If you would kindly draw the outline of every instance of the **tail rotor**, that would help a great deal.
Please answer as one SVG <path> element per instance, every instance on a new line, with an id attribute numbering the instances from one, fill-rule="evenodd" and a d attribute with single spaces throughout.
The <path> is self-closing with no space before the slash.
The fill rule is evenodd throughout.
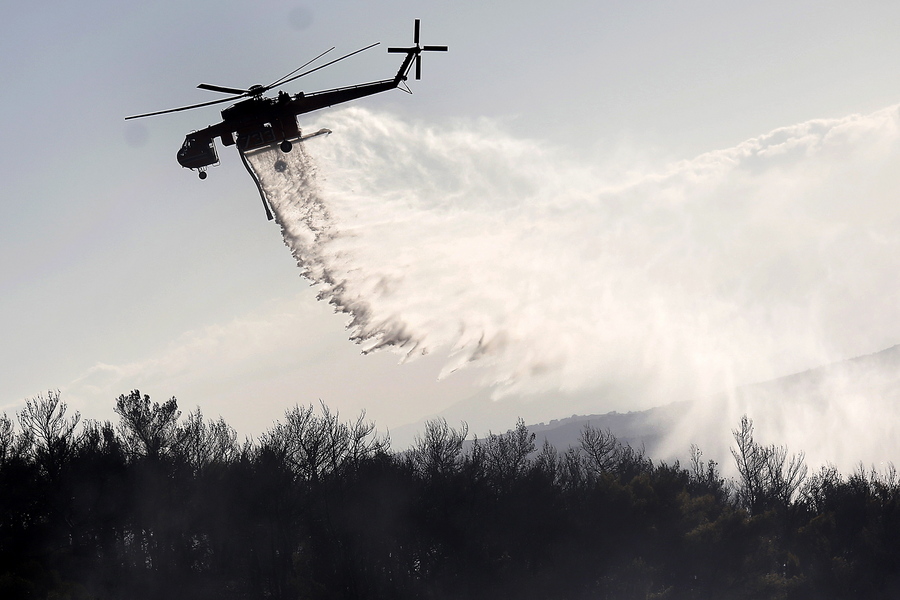
<path id="1" fill-rule="evenodd" d="M 388 48 L 388 52 L 397 53 L 406 53 L 414 57 L 415 65 L 415 80 L 421 79 L 421 52 L 428 51 L 447 51 L 449 46 L 435 46 L 431 45 L 419 46 L 420 34 L 420 19 L 415 19 L 414 26 L 414 46 L 405 48 L 399 47 L 392 47 Z"/>

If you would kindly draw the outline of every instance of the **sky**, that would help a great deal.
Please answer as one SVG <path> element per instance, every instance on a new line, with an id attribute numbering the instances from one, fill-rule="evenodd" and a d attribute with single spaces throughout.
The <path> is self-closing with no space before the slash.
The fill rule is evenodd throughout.
<path id="1" fill-rule="evenodd" d="M 0 225 L 0 410 L 12 413 L 33 395 L 54 388 L 87 418 L 111 418 L 115 396 L 137 388 L 160 400 L 176 395 L 182 408 L 225 417 L 242 435 L 259 435 L 292 404 L 323 401 L 349 418 L 364 409 L 383 431 L 421 420 L 473 395 L 509 403 L 509 427 L 519 410 L 547 420 L 576 413 L 635 409 L 876 351 L 900 342 L 895 316 L 896 195 L 890 159 L 895 158 L 900 49 L 895 29 L 900 10 L 894 3 L 582 2 L 336 2 L 157 2 L 129 9 L 107 1 L 10 7 L 0 29 L 3 99 L 2 195 L 7 211 Z M 329 127 L 333 135 L 308 142 L 305 153 L 323 175 L 320 188 L 341 231 L 355 230 L 354 244 L 324 248 L 341 254 L 368 307 L 410 326 L 427 357 L 407 361 L 409 347 L 363 354 L 347 329 L 348 315 L 315 298 L 323 289 L 304 280 L 278 225 L 266 221 L 256 188 L 232 148 L 219 148 L 222 163 L 202 182 L 174 160 L 185 133 L 219 121 L 218 106 L 128 122 L 123 117 L 218 98 L 197 83 L 242 87 L 275 80 L 333 45 L 342 54 L 380 40 L 383 45 L 289 85 L 287 91 L 311 91 L 391 77 L 400 62 L 384 46 L 410 44 L 413 18 L 422 18 L 422 43 L 450 45 L 450 52 L 423 56 L 423 80 L 410 82 L 413 95 L 393 91 L 300 119 L 303 129 Z M 472 332 L 505 333 L 507 348 L 467 364 L 479 343 L 457 333 L 460 321 Z M 365 287 L 374 277 L 401 273 L 399 292 L 384 294 Z M 446 295 L 421 300 L 426 287 Z"/>

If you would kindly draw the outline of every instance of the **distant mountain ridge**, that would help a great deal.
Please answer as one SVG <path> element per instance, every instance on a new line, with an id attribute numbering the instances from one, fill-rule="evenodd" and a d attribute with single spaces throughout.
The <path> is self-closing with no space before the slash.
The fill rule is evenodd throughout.
<path id="1" fill-rule="evenodd" d="M 578 446 L 579 436 L 586 426 L 601 430 L 609 430 L 621 442 L 637 449 L 643 448 L 649 456 L 656 456 L 663 443 L 672 424 L 678 420 L 690 406 L 688 402 L 678 402 L 641 411 L 622 413 L 614 411 L 603 414 L 574 416 L 566 418 L 528 426 L 529 430 L 536 434 L 536 443 L 539 448 L 545 440 L 558 449 L 563 450 L 571 446 Z"/>
<path id="2" fill-rule="evenodd" d="M 539 449 L 545 439 L 560 451 L 579 444 L 579 436 L 586 425 L 613 433 L 621 442 L 643 449 L 650 458 L 669 461 L 688 458 L 691 444 L 697 444 L 707 457 L 719 461 L 730 461 L 731 431 L 744 413 L 752 417 L 763 442 L 788 445 L 790 451 L 805 451 L 812 465 L 830 462 L 847 469 L 858 463 L 873 464 L 900 461 L 900 437 L 893 423 L 900 423 L 900 344 L 881 351 L 829 364 L 770 380 L 746 385 L 711 398 L 676 402 L 643 410 L 578 415 L 545 421 L 523 417 Z M 515 426 L 515 417 L 509 418 L 510 408 L 529 408 L 527 402 L 505 407 L 504 400 L 495 402 L 488 400 L 489 390 L 457 404 L 440 414 L 452 427 L 468 420 L 457 415 L 478 415 L 478 423 L 488 423 L 492 433 L 502 433 Z M 470 427 L 470 434 L 484 438 L 489 427 Z M 422 423 L 401 428 L 422 432 Z M 578 398 L 581 406 L 590 406 L 592 398 Z"/>
<path id="3" fill-rule="evenodd" d="M 834 462 L 839 459 L 827 456 L 827 447 L 838 448 L 857 445 L 874 447 L 871 460 L 877 463 L 900 461 L 900 437 L 894 425 L 900 404 L 900 344 L 881 351 L 810 369 L 771 380 L 742 386 L 732 392 L 707 401 L 678 402 L 641 411 L 574 416 L 528 426 L 535 434 L 538 447 L 546 440 L 559 450 L 578 445 L 580 433 L 586 425 L 613 433 L 622 442 L 643 450 L 653 459 L 671 460 L 688 457 L 691 442 L 711 450 L 715 459 L 721 461 L 729 458 L 730 433 L 743 413 L 757 421 L 758 431 L 768 434 L 768 443 L 787 444 L 791 450 L 824 455 L 822 462 Z M 788 434 L 792 426 L 810 431 L 807 439 L 794 442 Z M 696 435 L 692 440 L 685 432 L 718 434 L 727 443 L 710 443 L 708 436 Z M 841 436 L 823 426 L 822 422 L 829 422 L 849 435 Z M 868 462 L 861 454 L 855 462 Z"/>

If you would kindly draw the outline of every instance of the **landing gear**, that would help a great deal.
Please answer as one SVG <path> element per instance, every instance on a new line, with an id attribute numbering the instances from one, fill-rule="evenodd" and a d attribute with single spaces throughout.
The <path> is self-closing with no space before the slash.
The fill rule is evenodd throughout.
<path id="1" fill-rule="evenodd" d="M 207 177 L 207 173 L 204 171 L 200 171 L 198 175 L 201 180 L 205 180 Z"/>
<path id="2" fill-rule="evenodd" d="M 280 149 L 285 153 L 289 153 L 291 151 L 292 147 L 292 143 L 288 140 L 284 140 L 280 145 Z"/>

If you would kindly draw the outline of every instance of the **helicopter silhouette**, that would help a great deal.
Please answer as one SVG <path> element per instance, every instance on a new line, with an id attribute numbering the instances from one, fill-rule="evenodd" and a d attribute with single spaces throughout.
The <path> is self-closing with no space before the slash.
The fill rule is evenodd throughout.
<path id="1" fill-rule="evenodd" d="M 219 163 L 215 142 L 217 136 L 225 146 L 237 145 L 243 159 L 243 152 L 277 144 L 284 153 L 290 152 L 294 141 L 302 141 L 331 132 L 326 128 L 302 137 L 296 116 L 403 86 L 404 91 L 410 92 L 405 83 L 410 71 L 415 63 L 415 79 L 421 79 L 421 53 L 427 51 L 448 51 L 448 46 L 419 46 L 420 19 L 415 19 L 413 47 L 389 47 L 387 52 L 407 54 L 394 78 L 309 93 L 302 92 L 292 95 L 282 91 L 273 97 L 265 97 L 264 93 L 378 45 L 375 43 L 319 66 L 295 75 L 335 48 L 329 49 L 292 72 L 267 85 L 254 85 L 246 89 L 219 86 L 202 83 L 197 88 L 231 95 L 226 98 L 177 108 L 129 116 L 126 120 L 141 118 L 204 107 L 246 98 L 221 111 L 222 122 L 187 134 L 184 142 L 177 154 L 177 160 L 183 167 L 199 171 L 200 180 L 207 177 L 206 169 Z"/>

